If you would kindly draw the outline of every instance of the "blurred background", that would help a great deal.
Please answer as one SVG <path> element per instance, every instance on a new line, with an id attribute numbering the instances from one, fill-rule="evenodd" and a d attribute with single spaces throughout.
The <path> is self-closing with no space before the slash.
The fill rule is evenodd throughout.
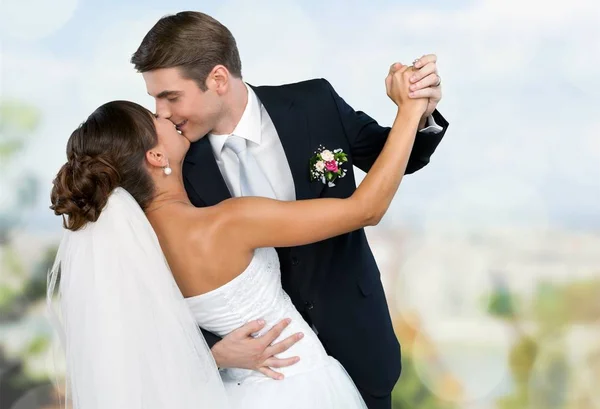
<path id="1" fill-rule="evenodd" d="M 51 182 L 65 158 L 65 145 L 70 134 L 100 103 L 125 98 L 155 109 L 141 78 L 128 62 L 146 32 L 161 16 L 183 10 L 205 11 L 225 24 L 235 35 L 242 56 L 244 80 L 254 85 L 288 83 L 316 77 L 327 78 L 352 107 L 367 112 L 385 126 L 391 124 L 395 108 L 385 95 L 384 80 L 391 62 L 409 63 L 426 53 L 437 53 L 445 93 L 439 109 L 452 124 L 428 167 L 407 178 L 382 224 L 367 231 L 381 271 L 398 337 L 403 347 L 403 373 L 394 391 L 394 408 L 429 409 L 600 409 L 600 4 L 595 0 L 548 1 L 536 0 L 420 0 L 273 0 L 170 1 L 4 0 L 0 3 L 0 409 L 58 408 L 59 404 L 52 384 L 62 372 L 51 344 L 52 333 L 44 308 L 46 277 L 62 233 L 61 220 L 48 209 Z"/>

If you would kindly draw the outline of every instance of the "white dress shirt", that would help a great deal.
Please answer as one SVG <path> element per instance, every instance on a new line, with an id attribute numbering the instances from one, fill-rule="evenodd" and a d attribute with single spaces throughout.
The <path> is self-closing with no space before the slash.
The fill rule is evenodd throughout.
<path id="1" fill-rule="evenodd" d="M 293 177 L 281 141 L 274 125 L 268 113 L 253 90 L 245 83 L 248 93 L 248 102 L 239 122 L 232 133 L 246 140 L 248 150 L 255 158 L 268 180 L 278 200 L 291 201 L 296 199 Z M 222 149 L 230 134 L 221 135 L 209 134 L 208 137 L 218 166 L 233 197 L 241 196 L 238 159 L 234 153 L 228 149 Z M 427 120 L 427 127 L 420 131 L 426 133 L 439 133 L 444 129 L 435 123 L 431 115 Z"/>
<path id="2" fill-rule="evenodd" d="M 295 200 L 295 187 L 292 174 L 281 142 L 274 125 L 266 110 L 252 89 L 246 84 L 248 92 L 248 102 L 240 120 L 232 133 L 246 140 L 249 152 L 253 155 L 267 178 L 278 200 L 290 201 Z M 220 135 L 209 134 L 208 137 L 218 166 L 233 197 L 241 196 L 239 172 L 239 164 L 235 153 L 223 147 L 230 134 Z"/>

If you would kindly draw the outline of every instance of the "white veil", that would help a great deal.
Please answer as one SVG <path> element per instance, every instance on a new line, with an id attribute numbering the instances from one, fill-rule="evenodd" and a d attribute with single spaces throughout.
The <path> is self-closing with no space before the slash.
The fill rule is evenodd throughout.
<path id="1" fill-rule="evenodd" d="M 219 409 L 228 407 L 224 387 L 210 351 L 188 308 L 167 264 L 154 231 L 139 205 L 125 189 L 117 188 L 111 195 L 97 222 L 88 224 L 81 230 L 74 232 L 66 230 L 53 267 L 49 274 L 47 300 L 51 317 L 59 333 L 66 354 L 67 394 L 76 409 Z M 60 314 L 56 313 L 52 307 L 55 288 L 59 274 Z"/>

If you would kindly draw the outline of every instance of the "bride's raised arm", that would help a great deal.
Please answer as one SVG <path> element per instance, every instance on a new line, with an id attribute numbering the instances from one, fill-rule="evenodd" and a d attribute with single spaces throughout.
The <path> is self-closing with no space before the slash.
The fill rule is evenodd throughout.
<path id="1" fill-rule="evenodd" d="M 378 224 L 386 212 L 402 180 L 412 148 L 418 125 L 427 105 L 427 99 L 412 99 L 408 97 L 409 78 L 413 71 L 411 67 L 397 65 L 392 67 L 386 81 L 387 94 L 398 106 L 398 112 L 384 148 L 365 178 L 352 196 L 346 199 L 337 199 L 329 198 L 287 202 L 255 197 L 231 199 L 216 206 L 218 230 L 223 231 L 231 245 L 234 240 L 244 247 L 253 248 L 276 246 L 281 247 L 301 245 L 319 241 L 367 226 Z"/>

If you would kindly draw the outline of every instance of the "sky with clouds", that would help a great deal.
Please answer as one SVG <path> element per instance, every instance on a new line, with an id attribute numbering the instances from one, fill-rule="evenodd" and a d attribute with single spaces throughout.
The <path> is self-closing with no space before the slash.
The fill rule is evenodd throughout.
<path id="1" fill-rule="evenodd" d="M 60 230 L 60 223 L 46 207 L 52 179 L 63 162 L 66 142 L 72 130 L 100 104 L 113 99 L 130 99 L 153 109 L 142 79 L 128 62 L 143 36 L 161 16 L 183 10 L 199 10 L 212 15 L 230 28 L 237 40 L 242 59 L 244 79 L 251 84 L 280 84 L 318 77 L 327 78 L 347 102 L 388 126 L 393 119 L 395 105 L 386 97 L 383 80 L 392 61 L 408 62 L 426 53 L 437 53 L 445 93 L 439 108 L 452 125 L 428 167 L 406 179 L 384 222 L 390 225 L 484 227 L 511 225 L 534 227 L 600 228 L 600 24 L 600 4 L 595 0 L 576 0 L 550 3 L 539 0 L 418 1 L 366 0 L 299 1 L 285 0 L 165 1 L 4 0 L 0 7 L 0 93 L 3 98 L 18 98 L 39 106 L 44 120 L 27 148 L 4 175 L 5 182 L 25 171 L 37 174 L 42 182 L 42 199 L 30 218 L 29 229 Z M 10 192 L 4 187 L 0 204 L 10 202 Z"/>

